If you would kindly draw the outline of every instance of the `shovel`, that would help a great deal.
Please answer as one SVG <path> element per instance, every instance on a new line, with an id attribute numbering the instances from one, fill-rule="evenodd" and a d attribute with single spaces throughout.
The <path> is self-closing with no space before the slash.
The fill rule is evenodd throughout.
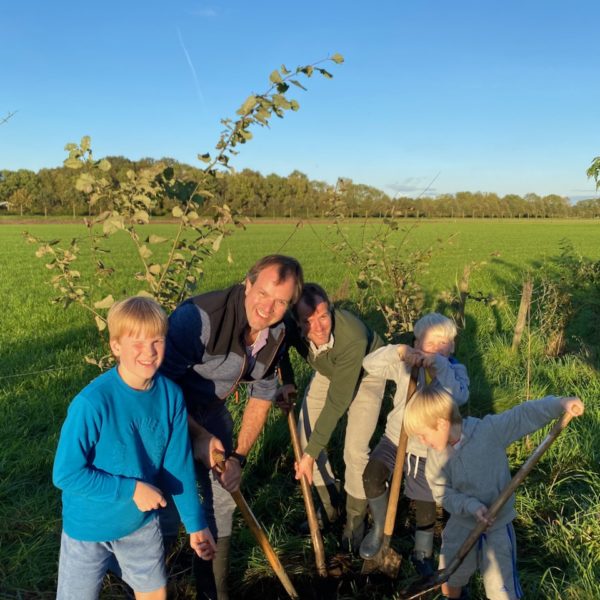
<path id="1" fill-rule="evenodd" d="M 411 600 L 417 598 L 426 593 L 434 590 L 447 582 L 450 576 L 454 573 L 481 535 L 488 527 L 486 523 L 479 523 L 471 532 L 457 552 L 456 556 L 452 559 L 446 568 L 439 570 L 426 580 L 416 582 L 400 592 L 399 598 L 403 600 Z M 549 433 L 519 470 L 489 509 L 487 515 L 488 519 L 493 519 L 523 481 L 548 448 L 571 420 L 572 415 L 565 412 L 555 424 Z"/>
<path id="2" fill-rule="evenodd" d="M 300 598 L 274 550 L 268 540 L 264 531 L 238 488 L 238 491 L 230 492 L 245 521 L 261 547 L 270 565 L 284 587 L 290 598 L 296 600 Z M 213 455 L 218 468 L 222 468 L 224 464 L 225 460 L 224 456 L 220 453 L 215 452 Z"/>
<path id="3" fill-rule="evenodd" d="M 319 576 L 324 577 L 328 576 L 325 559 L 324 545 L 318 523 L 310 486 L 305 476 L 303 476 L 300 482 L 313 546 L 315 554 L 315 560 L 317 569 Z M 293 402 L 295 398 L 295 393 L 290 393 L 287 398 L 291 402 L 287 415 L 288 424 L 296 462 L 300 462 L 303 454 L 301 448 L 294 411 Z"/>
<path id="4" fill-rule="evenodd" d="M 391 538 L 393 533 L 401 485 L 408 437 L 402 424 L 389 495 L 382 543 L 379 551 L 373 558 L 365 560 L 362 569 L 362 574 L 369 574 L 377 570 L 391 578 L 397 578 L 402 558 L 397 552 L 390 547 Z M 418 373 L 418 368 L 413 367 L 407 393 L 406 404 L 410 400 L 416 389 Z"/>

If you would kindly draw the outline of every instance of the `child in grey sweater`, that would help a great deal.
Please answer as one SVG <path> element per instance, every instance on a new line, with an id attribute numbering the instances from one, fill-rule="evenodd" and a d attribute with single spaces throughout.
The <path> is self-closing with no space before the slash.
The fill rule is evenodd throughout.
<path id="1" fill-rule="evenodd" d="M 548 396 L 541 399 L 522 403 L 503 413 L 486 416 L 482 419 L 470 417 L 462 418 L 452 397 L 442 390 L 429 386 L 417 392 L 407 406 L 404 415 L 404 425 L 408 435 L 415 435 L 429 448 L 426 466 L 426 476 L 436 500 L 451 514 L 443 533 L 439 567 L 443 569 L 453 558 L 464 541 L 478 522 L 485 522 L 489 527 L 442 588 L 445 598 L 461 598 L 462 590 L 475 570 L 479 569 L 482 574 L 487 597 L 491 600 L 516 600 L 522 596 L 516 565 L 516 545 L 512 522 L 516 515 L 514 494 L 493 519 L 488 518 L 488 509 L 512 479 L 505 448 L 520 438 L 539 429 L 566 411 L 574 416 L 580 416 L 585 410 L 580 398 Z"/>
<path id="2" fill-rule="evenodd" d="M 454 321 L 438 313 L 428 313 L 414 323 L 415 348 L 402 344 L 385 346 L 367 355 L 363 361 L 363 367 L 371 375 L 395 381 L 396 387 L 392 408 L 387 417 L 385 432 L 371 454 L 363 475 L 363 482 L 373 521 L 373 526 L 360 546 L 360 553 L 363 559 L 373 558 L 379 551 L 383 538 L 383 531 L 388 500 L 387 482 L 394 468 L 412 367 L 418 367 L 417 390 L 429 384 L 447 391 L 459 406 L 467 402 L 469 391 L 469 380 L 466 367 L 453 358 L 457 329 Z M 418 573 L 425 578 L 434 573 L 433 550 L 433 541 L 436 518 L 436 505 L 425 477 L 427 449 L 416 437 L 408 439 L 407 453 L 405 459 L 405 477 L 404 494 L 415 503 L 415 540 L 411 559 Z"/>

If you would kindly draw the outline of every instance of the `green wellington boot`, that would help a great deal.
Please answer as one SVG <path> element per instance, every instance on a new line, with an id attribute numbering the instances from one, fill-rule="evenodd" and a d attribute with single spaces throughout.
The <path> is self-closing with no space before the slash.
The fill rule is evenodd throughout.
<path id="1" fill-rule="evenodd" d="M 364 538 L 360 546 L 360 557 L 366 560 L 371 559 L 379 552 L 383 540 L 385 519 L 386 517 L 388 500 L 389 494 L 387 489 L 383 494 L 377 497 L 368 499 L 368 503 L 373 523 L 373 526 Z"/>

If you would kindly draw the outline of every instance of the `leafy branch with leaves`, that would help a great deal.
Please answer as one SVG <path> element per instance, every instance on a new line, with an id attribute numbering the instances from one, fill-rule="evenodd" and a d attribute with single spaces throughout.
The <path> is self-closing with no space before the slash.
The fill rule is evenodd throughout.
<path id="1" fill-rule="evenodd" d="M 79 144 L 70 143 L 64 148 L 68 153 L 64 166 L 81 172 L 74 185 L 85 195 L 91 213 L 93 208 L 102 207 L 100 214 L 84 219 L 88 235 L 65 244 L 58 240 L 42 240 L 25 232 L 27 242 L 38 244 L 37 257 L 47 259 L 46 266 L 52 273 L 50 283 L 57 293 L 53 302 L 65 308 L 75 303 L 92 314 L 99 331 L 106 328 L 105 313 L 115 301 L 111 292 L 111 279 L 117 268 L 108 264 L 110 251 L 106 241 L 114 234 L 121 231 L 127 234 L 139 260 L 139 268 L 134 276 L 141 286 L 138 293 L 152 296 L 168 311 L 172 310 L 186 297 L 196 292 L 207 260 L 220 249 L 222 240 L 237 227 L 243 227 L 246 219 L 227 205 L 214 202 L 211 187 L 224 170 L 232 170 L 230 159 L 239 153 L 238 146 L 252 139 L 251 129 L 256 126 L 268 126 L 273 115 L 282 119 L 288 110 L 297 111 L 299 107 L 297 100 L 287 98 L 291 86 L 306 90 L 300 79 L 309 78 L 316 72 L 329 80 L 333 75 L 320 65 L 326 63 L 341 64 L 344 58 L 337 53 L 330 57 L 309 65 L 298 67 L 292 72 L 283 65 L 270 74 L 270 85 L 266 92 L 249 96 L 237 111 L 238 119 L 222 119 L 224 129 L 215 147 L 216 153 L 212 158 L 210 153 L 199 154 L 198 158 L 207 165 L 196 182 L 183 181 L 175 178 L 173 168 L 157 163 L 137 171 L 129 170 L 125 182 L 110 178 L 111 163 L 105 159 L 95 160 L 89 136 L 83 137 Z M 178 198 L 179 202 L 172 210 L 172 217 L 177 220 L 177 230 L 171 239 L 144 232 L 144 228 L 151 223 L 153 214 L 160 200 L 166 198 Z M 93 263 L 93 275 L 86 279 L 75 266 L 84 244 L 89 248 Z M 168 246 L 167 257 L 162 261 L 155 258 L 155 248 L 158 244 Z"/>

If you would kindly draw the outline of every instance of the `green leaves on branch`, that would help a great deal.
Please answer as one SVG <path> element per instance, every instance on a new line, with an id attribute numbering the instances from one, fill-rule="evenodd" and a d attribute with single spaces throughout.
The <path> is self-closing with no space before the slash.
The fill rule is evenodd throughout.
<path id="1" fill-rule="evenodd" d="M 591 164 L 586 173 L 589 178 L 594 178 L 596 185 L 597 192 L 600 188 L 600 156 L 594 158 Z"/>
<path id="2" fill-rule="evenodd" d="M 106 312 L 114 302 L 112 278 L 117 268 L 108 264 L 111 252 L 107 239 L 118 232 L 127 235 L 140 264 L 133 277 L 142 286 L 137 293 L 154 297 L 167 311 L 173 310 L 182 300 L 196 292 L 203 273 L 205 261 L 220 250 L 224 237 L 230 234 L 234 227 L 243 227 L 244 219 L 225 204 L 219 206 L 213 199 L 215 178 L 221 176 L 218 168 L 231 170 L 230 159 L 238 153 L 236 146 L 252 139 L 251 126 L 268 126 L 272 115 L 282 118 L 287 110 L 299 110 L 299 102 L 286 96 L 290 86 L 307 89 L 297 80 L 303 76 L 310 77 L 315 69 L 328 79 L 332 75 L 317 65 L 329 61 L 339 65 L 344 60 L 338 53 L 323 61 L 291 71 L 283 65 L 270 74 L 271 87 L 264 93 L 249 95 L 237 112 L 238 120 L 222 119 L 224 129 L 215 147 L 217 151 L 213 157 L 210 153 L 198 154 L 198 159 L 206 165 L 199 179 L 176 178 L 172 167 L 161 163 L 153 163 L 143 169 L 127 171 L 126 177 L 111 177 L 111 164 L 107 159 L 94 160 L 90 136 L 84 136 L 78 144 L 70 143 L 65 146 L 68 155 L 64 162 L 65 167 L 79 171 L 75 188 L 86 196 L 90 214 L 96 209 L 100 214 L 84 219 L 88 234 L 64 246 L 57 240 L 42 240 L 25 233 L 28 242 L 38 245 L 36 256 L 45 260 L 47 269 L 53 273 L 50 283 L 57 293 L 54 302 L 65 308 L 74 303 L 89 311 L 100 332 L 106 328 Z M 152 216 L 165 199 L 178 202 L 170 212 L 178 224 L 173 238 L 144 234 L 144 228 L 151 223 Z M 81 272 L 73 268 L 84 243 L 89 249 L 94 268 L 83 284 Z M 102 368 L 108 364 L 105 356 L 98 360 L 88 357 L 87 361 Z M 163 246 L 156 256 L 153 246 Z M 234 259 L 228 253 L 228 262 Z"/>
<path id="3" fill-rule="evenodd" d="M 316 71 L 326 78 L 331 79 L 333 74 L 318 65 L 328 62 L 340 65 L 343 61 L 343 57 L 338 53 L 333 56 L 313 64 L 299 67 L 292 71 L 281 65 L 280 69 L 276 69 L 271 72 L 269 79 L 271 86 L 267 91 L 261 94 L 252 94 L 245 100 L 236 113 L 240 117 L 236 120 L 222 119 L 224 129 L 216 146 L 218 153 L 212 160 L 208 153 L 199 156 L 200 160 L 209 164 L 209 169 L 219 165 L 230 170 L 229 160 L 231 156 L 237 154 L 235 147 L 239 144 L 243 144 L 253 138 L 250 128 L 255 125 L 268 127 L 270 119 L 274 116 L 282 118 L 287 110 L 298 111 L 300 106 L 297 100 L 287 98 L 286 94 L 290 88 L 290 84 L 305 91 L 306 87 L 298 79 L 303 76 L 309 78 Z"/>

